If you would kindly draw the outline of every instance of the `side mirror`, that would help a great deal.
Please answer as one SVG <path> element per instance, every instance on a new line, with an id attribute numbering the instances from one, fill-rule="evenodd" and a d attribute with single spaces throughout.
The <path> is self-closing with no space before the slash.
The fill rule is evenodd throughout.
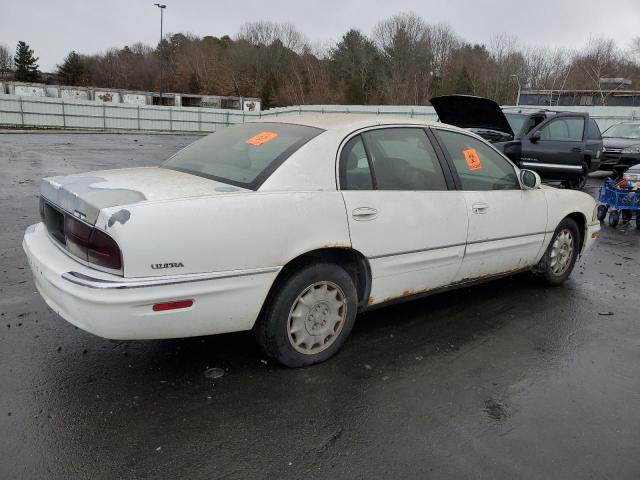
<path id="1" fill-rule="evenodd" d="M 536 143 L 540 140 L 542 136 L 540 131 L 539 130 L 535 132 L 529 137 L 532 143 Z"/>
<path id="2" fill-rule="evenodd" d="M 524 169 L 520 171 L 520 181 L 522 186 L 527 190 L 537 189 L 540 188 L 541 182 L 541 178 L 538 173 L 531 170 Z"/>

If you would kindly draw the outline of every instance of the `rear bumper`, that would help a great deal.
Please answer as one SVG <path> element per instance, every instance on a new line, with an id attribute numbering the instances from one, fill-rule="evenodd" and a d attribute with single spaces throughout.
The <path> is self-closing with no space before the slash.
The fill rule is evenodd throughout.
<path id="1" fill-rule="evenodd" d="M 268 292 L 279 271 L 277 267 L 243 271 L 235 271 L 165 277 L 125 278 L 91 269 L 73 260 L 52 243 L 43 224 L 29 226 L 25 233 L 23 244 L 38 291 L 49 306 L 64 319 L 81 329 L 102 337 L 114 339 L 149 339 L 172 338 L 214 334 L 251 329 L 257 317 Z M 188 299 L 193 301 L 193 306 L 184 309 L 153 312 L 153 304 Z"/>

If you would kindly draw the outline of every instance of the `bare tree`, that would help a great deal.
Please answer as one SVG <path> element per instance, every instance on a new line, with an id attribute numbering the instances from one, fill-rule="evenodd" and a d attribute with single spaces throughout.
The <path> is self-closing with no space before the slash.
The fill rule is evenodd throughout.
<path id="1" fill-rule="evenodd" d="M 7 74 L 12 71 L 13 61 L 13 56 L 9 49 L 4 45 L 0 45 L 0 74 L 2 79 L 7 80 Z"/>
<path id="2" fill-rule="evenodd" d="M 591 89 L 597 91 L 600 97 L 602 106 L 606 104 L 606 100 L 610 93 L 606 93 L 602 87 L 601 79 L 615 75 L 620 64 L 621 56 L 619 49 L 612 39 L 596 38 L 591 38 L 588 43 L 586 49 L 575 56 L 572 63 L 581 70 L 586 76 L 587 84 L 591 86 Z"/>

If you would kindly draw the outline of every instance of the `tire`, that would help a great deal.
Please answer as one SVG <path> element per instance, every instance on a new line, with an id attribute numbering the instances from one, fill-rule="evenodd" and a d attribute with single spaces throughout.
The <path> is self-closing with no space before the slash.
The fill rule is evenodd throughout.
<path id="1" fill-rule="evenodd" d="M 620 216 L 619 212 L 615 211 L 610 211 L 609 214 L 608 222 L 611 227 L 615 228 L 619 224 Z"/>
<path id="2" fill-rule="evenodd" d="M 565 218 L 560 223 L 556 229 L 547 250 L 538 264 L 533 271 L 534 275 L 545 284 L 551 286 L 559 286 L 569 277 L 574 267 L 579 253 L 581 242 L 581 235 L 575 221 L 570 218 Z"/>
<path id="3" fill-rule="evenodd" d="M 599 205 L 597 211 L 597 219 L 600 221 L 604 221 L 606 217 L 608 211 L 608 207 L 605 205 Z"/>
<path id="4" fill-rule="evenodd" d="M 589 171 L 589 167 L 587 163 L 583 161 L 582 166 L 582 174 L 574 179 L 562 182 L 565 188 L 577 190 L 583 190 L 586 185 L 588 178 Z"/>
<path id="5" fill-rule="evenodd" d="M 351 277 L 342 267 L 328 263 L 318 263 L 305 266 L 288 273 L 278 282 L 254 328 L 254 333 L 261 348 L 267 356 L 288 367 L 301 367 L 323 362 L 338 352 L 353 328 L 357 311 L 357 295 L 355 286 Z"/>
<path id="6" fill-rule="evenodd" d="M 640 212 L 636 213 L 636 228 L 639 229 L 640 229 Z"/>

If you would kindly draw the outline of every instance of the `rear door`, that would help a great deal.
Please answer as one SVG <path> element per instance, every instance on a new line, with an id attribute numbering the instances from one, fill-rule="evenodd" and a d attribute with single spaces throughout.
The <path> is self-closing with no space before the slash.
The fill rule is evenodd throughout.
<path id="1" fill-rule="evenodd" d="M 585 148 L 585 136 L 589 118 L 588 114 L 574 113 L 564 113 L 555 115 L 539 125 L 522 138 L 520 167 L 528 168 L 536 171 L 546 178 L 555 179 L 569 179 L 582 175 L 585 156 L 592 153 Z"/>
<path id="2" fill-rule="evenodd" d="M 434 129 L 438 138 L 457 177 L 458 182 L 465 199 L 469 224 L 466 249 L 461 268 L 455 280 L 464 281 L 526 268 L 535 264 L 544 242 L 547 219 L 547 203 L 543 190 L 525 190 L 521 188 L 516 169 L 507 159 L 485 142 L 464 133 L 450 130 Z"/>
<path id="3" fill-rule="evenodd" d="M 452 283 L 461 265 L 465 247 L 468 223 L 466 205 L 463 193 L 454 189 L 452 176 L 445 162 L 438 157 L 425 129 L 417 127 L 398 127 L 376 128 L 354 135 L 343 144 L 339 158 L 340 185 L 346 208 L 353 247 L 367 257 L 372 270 L 372 286 L 369 304 L 374 304 L 417 293 Z"/>

